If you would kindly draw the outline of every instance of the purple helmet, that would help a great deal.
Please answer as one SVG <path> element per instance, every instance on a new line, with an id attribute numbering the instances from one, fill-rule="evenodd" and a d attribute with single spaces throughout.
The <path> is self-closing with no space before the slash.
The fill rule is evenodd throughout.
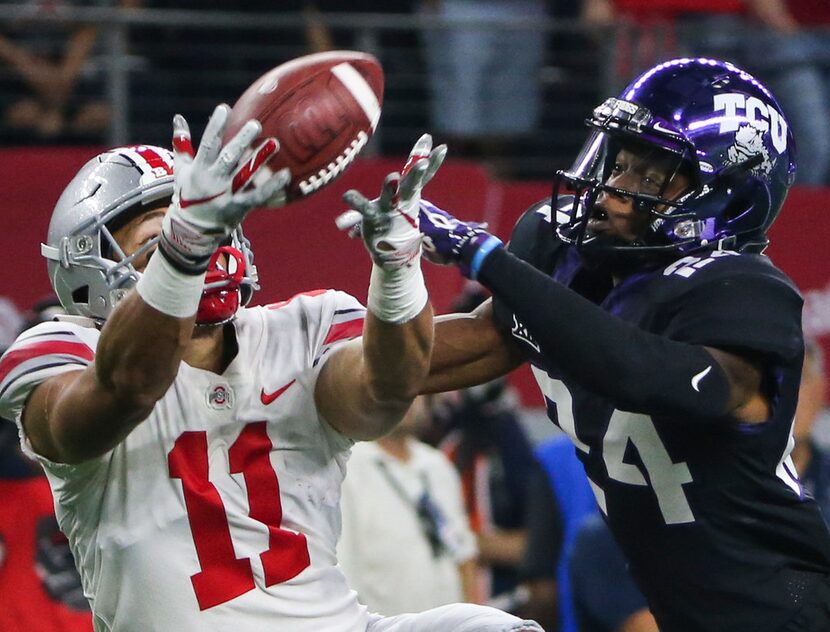
<path id="1" fill-rule="evenodd" d="M 634 80 L 618 98 L 608 98 L 585 122 L 594 129 L 572 168 L 556 174 L 554 197 L 558 210 L 557 234 L 587 254 L 598 253 L 686 253 L 701 249 L 728 249 L 761 252 L 769 242 L 765 234 L 777 216 L 795 176 L 796 150 L 792 132 L 775 98 L 758 80 L 730 63 L 709 59 L 684 58 L 661 63 Z M 691 188 L 672 201 L 662 197 L 619 190 L 605 184 L 619 150 L 629 143 L 662 150 L 662 154 L 677 157 L 673 173 L 681 172 L 692 180 Z M 636 208 L 651 215 L 646 234 L 633 243 L 613 242 L 594 236 L 586 229 L 589 212 L 601 190 L 632 197 Z"/>

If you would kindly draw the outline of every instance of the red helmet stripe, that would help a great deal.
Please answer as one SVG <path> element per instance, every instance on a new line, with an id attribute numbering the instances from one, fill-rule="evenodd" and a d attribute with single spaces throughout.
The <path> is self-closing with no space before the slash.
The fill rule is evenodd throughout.
<path id="1" fill-rule="evenodd" d="M 135 150 L 149 165 L 153 169 L 160 167 L 166 170 L 167 173 L 172 175 L 173 171 L 172 165 L 166 157 L 157 152 L 154 147 L 145 145 L 139 145 L 134 148 Z"/>
<path id="2" fill-rule="evenodd" d="M 162 174 L 173 175 L 173 164 L 172 157 L 170 152 L 161 148 L 147 145 L 136 145 L 117 148 L 114 152 L 127 159 L 143 174 L 151 173 L 160 178 Z"/>

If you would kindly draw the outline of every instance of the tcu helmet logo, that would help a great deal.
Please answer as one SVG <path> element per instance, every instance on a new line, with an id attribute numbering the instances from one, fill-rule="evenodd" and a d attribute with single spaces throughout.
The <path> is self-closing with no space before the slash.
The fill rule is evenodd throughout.
<path id="1" fill-rule="evenodd" d="M 724 116 L 720 120 L 719 133 L 737 132 L 742 127 L 752 127 L 761 140 L 764 133 L 769 132 L 773 147 L 777 152 L 782 153 L 787 149 L 787 138 L 788 126 L 782 115 L 771 105 L 755 97 L 737 93 L 727 93 L 714 95 L 714 112 L 723 112 Z M 743 135 L 747 136 L 753 132 L 745 131 Z M 738 115 L 743 112 L 743 116 Z"/>
<path id="2" fill-rule="evenodd" d="M 770 153 L 763 141 L 765 130 L 759 123 L 742 124 L 735 135 L 735 142 L 727 150 L 727 162 L 737 164 L 755 156 L 761 155 L 761 161 L 751 172 L 769 174 L 773 167 L 774 162 L 770 159 Z"/>
<path id="3" fill-rule="evenodd" d="M 234 393 L 232 388 L 227 384 L 215 384 L 208 387 L 206 394 L 206 402 L 208 407 L 216 410 L 229 409 L 233 407 L 234 403 Z"/>

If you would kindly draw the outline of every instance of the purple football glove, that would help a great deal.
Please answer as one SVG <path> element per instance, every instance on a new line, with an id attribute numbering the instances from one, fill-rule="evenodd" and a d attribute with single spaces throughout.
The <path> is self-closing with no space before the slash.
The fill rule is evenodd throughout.
<path id="1" fill-rule="evenodd" d="M 486 257 L 493 249 L 502 246 L 501 240 L 487 232 L 484 224 L 476 222 L 463 222 L 423 199 L 420 204 L 420 229 L 423 235 L 423 245 L 424 255 L 430 262 L 441 265 L 458 265 L 462 274 L 468 278 L 475 280 L 481 265 Z"/>

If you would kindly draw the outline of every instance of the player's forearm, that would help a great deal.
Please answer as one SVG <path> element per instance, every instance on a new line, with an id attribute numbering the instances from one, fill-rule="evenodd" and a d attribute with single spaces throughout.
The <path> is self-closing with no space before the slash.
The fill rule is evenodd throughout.
<path id="1" fill-rule="evenodd" d="M 188 318 L 177 318 L 163 313 L 147 304 L 136 291 L 126 297 L 107 321 L 102 331 L 96 356 L 97 376 L 103 387 L 113 394 L 114 398 L 128 405 L 149 411 L 168 389 L 177 374 L 179 365 L 192 334 L 196 314 Z"/>
<path id="2" fill-rule="evenodd" d="M 430 371 L 423 388 L 423 393 L 434 393 L 460 389 L 479 384 L 501 377 L 521 364 L 523 357 L 517 347 L 506 342 L 493 323 L 491 305 L 487 304 L 472 314 L 456 314 L 440 316 L 435 319 L 435 342 L 430 363 Z"/>
<path id="3" fill-rule="evenodd" d="M 401 417 L 421 389 L 428 373 L 433 340 L 433 324 L 432 307 L 428 302 L 416 317 L 402 324 L 387 323 L 369 312 L 365 324 L 363 342 L 365 377 L 368 393 L 378 413 L 396 416 L 394 411 L 399 410 Z"/>
<path id="4" fill-rule="evenodd" d="M 325 364 L 315 386 L 315 402 L 320 413 L 327 422 L 342 433 L 355 440 L 372 440 L 389 432 L 404 416 L 421 387 L 427 373 L 432 340 L 432 307 L 427 303 L 415 317 L 399 324 L 384 322 L 370 311 L 365 321 L 363 338 L 342 345 Z"/>
<path id="5" fill-rule="evenodd" d="M 126 297 L 108 320 L 96 349 L 95 362 L 84 370 L 62 374 L 51 378 L 35 389 L 24 411 L 24 426 L 36 452 L 56 462 L 79 463 L 105 453 L 121 441 L 150 414 L 157 400 L 166 392 L 175 376 L 183 349 L 182 339 L 192 328 L 192 321 L 169 322 L 172 318 L 163 315 L 147 305 L 134 293 Z"/>

